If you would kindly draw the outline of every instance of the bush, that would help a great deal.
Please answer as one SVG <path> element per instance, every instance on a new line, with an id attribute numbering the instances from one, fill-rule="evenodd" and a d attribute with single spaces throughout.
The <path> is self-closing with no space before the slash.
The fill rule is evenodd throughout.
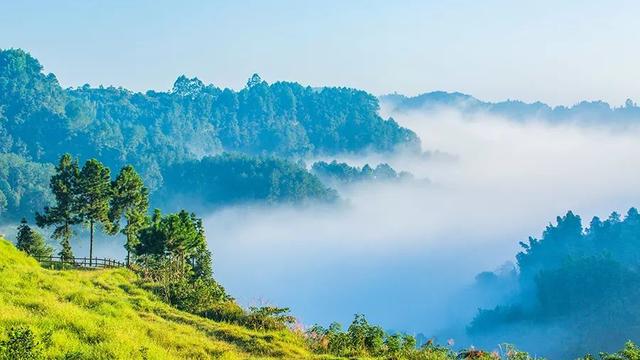
<path id="1" fill-rule="evenodd" d="M 266 306 L 262 307 L 251 307 L 248 314 L 244 317 L 243 324 L 245 326 L 257 330 L 283 330 L 296 321 L 295 317 L 289 315 L 289 308 L 281 308 L 270 306 Z"/>
<path id="2" fill-rule="evenodd" d="M 9 330 L 8 334 L 8 338 L 0 343 L 0 360 L 29 360 L 42 359 L 42 351 L 40 342 L 36 338 L 31 329 L 24 327 L 14 327 Z"/>
<path id="3" fill-rule="evenodd" d="M 246 316 L 244 309 L 243 309 L 233 301 L 224 301 L 211 304 L 205 309 L 198 313 L 198 315 L 212 320 L 217 321 L 238 324 L 242 324 Z"/>
<path id="4" fill-rule="evenodd" d="M 408 358 L 423 359 L 429 359 L 433 357 L 415 357 L 418 351 L 416 347 L 416 341 L 414 337 L 406 334 L 387 334 L 380 326 L 369 324 L 364 315 L 356 314 L 347 331 L 343 331 L 341 325 L 333 322 L 327 329 L 316 324 L 306 332 L 307 340 L 310 348 L 317 353 L 329 353 L 336 356 L 351 357 L 380 357 L 392 359 L 403 359 Z"/>

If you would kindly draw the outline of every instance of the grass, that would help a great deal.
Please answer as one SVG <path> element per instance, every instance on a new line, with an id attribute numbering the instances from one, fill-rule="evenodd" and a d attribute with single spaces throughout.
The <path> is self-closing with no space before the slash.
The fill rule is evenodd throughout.
<path id="1" fill-rule="evenodd" d="M 9 242 L 0 237 L 0 339 L 12 326 L 29 326 L 39 338 L 44 339 L 44 354 L 46 358 L 59 359 L 253 359 L 287 358 L 302 359 L 315 357 L 307 349 L 303 338 L 291 331 L 266 332 L 250 330 L 239 326 L 207 320 L 175 309 L 162 302 L 136 284 L 136 275 L 127 269 L 85 270 L 72 270 L 60 271 L 44 269 L 33 259 L 18 250 Z"/>

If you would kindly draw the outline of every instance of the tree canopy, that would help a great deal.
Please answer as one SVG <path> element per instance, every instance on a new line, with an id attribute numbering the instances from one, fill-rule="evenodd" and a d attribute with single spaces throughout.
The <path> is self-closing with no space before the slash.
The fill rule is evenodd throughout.
<path id="1" fill-rule="evenodd" d="M 52 248 L 44 242 L 44 237 L 38 232 L 29 226 L 26 219 L 23 218 L 18 228 L 16 240 L 16 247 L 30 255 L 36 257 L 48 257 L 52 255 Z"/>
<path id="2" fill-rule="evenodd" d="M 637 267 L 640 262 L 640 215 L 635 208 L 631 208 L 624 217 L 615 212 L 604 221 L 597 217 L 592 218 L 588 227 L 583 227 L 581 217 L 570 211 L 556 219 L 556 223 L 547 226 L 540 239 L 530 238 L 526 243 L 521 241 L 522 251 L 516 255 L 518 284 L 514 293 L 493 309 L 481 309 L 468 328 L 470 334 L 479 338 L 504 337 L 506 329 L 518 328 L 522 338 L 518 342 L 526 345 L 527 339 L 535 338 L 533 331 L 543 331 L 548 327 L 564 329 L 563 338 L 548 344 L 548 351 L 562 357 L 574 357 L 578 354 L 597 350 L 611 351 L 626 340 L 640 340 L 635 334 L 640 324 L 640 313 L 633 304 L 640 295 L 640 272 Z M 495 274 L 495 281 L 501 281 L 501 274 Z"/>
<path id="3" fill-rule="evenodd" d="M 390 152 L 400 147 L 420 151 L 419 139 L 413 132 L 400 126 L 392 119 L 382 119 L 377 98 L 361 90 L 334 87 L 314 88 L 293 82 L 277 82 L 269 84 L 254 73 L 242 90 L 222 89 L 195 78 L 179 76 L 170 91 L 133 92 L 123 88 L 82 86 L 77 88 L 63 89 L 53 74 L 46 74 L 38 61 L 22 49 L 0 50 L 0 136 L 3 140 L 0 144 L 0 219 L 18 219 L 53 203 L 52 193 L 47 189 L 48 178 L 61 154 L 71 151 L 74 158 L 99 159 L 107 168 L 118 169 L 128 165 L 134 166 L 151 194 L 161 188 L 176 166 L 187 162 L 192 168 L 201 158 L 216 156 L 226 152 L 255 157 L 256 164 L 268 157 L 285 158 L 294 162 L 305 156 L 368 152 Z M 298 184 L 283 185 L 283 180 L 274 180 L 285 188 L 294 187 L 303 189 L 271 194 L 265 191 L 267 201 L 296 198 L 307 190 L 314 192 L 309 176 L 296 172 Z M 236 198 L 255 198 L 254 194 L 238 194 Z M 202 172 L 206 173 L 207 161 L 202 161 Z"/>
<path id="4" fill-rule="evenodd" d="M 177 164 L 171 167 L 166 176 L 164 185 L 157 195 L 161 203 L 169 203 L 171 198 L 189 199 L 190 203 L 210 206 L 264 200 L 271 202 L 296 202 L 312 199 L 324 201 L 334 201 L 337 197 L 336 192 L 326 186 L 315 176 L 311 174 L 300 164 L 272 157 L 254 157 L 238 154 L 223 154 L 221 155 Z"/>
<path id="5" fill-rule="evenodd" d="M 413 132 L 400 126 L 392 119 L 380 118 L 377 98 L 363 91 L 346 88 L 313 88 L 290 82 L 267 83 L 254 74 L 244 89 L 237 91 L 206 85 L 196 78 L 178 77 L 171 91 L 138 93 L 121 88 L 93 88 L 86 86 L 73 89 L 62 89 L 54 75 L 43 73 L 39 62 L 23 50 L 1 50 L 0 56 L 0 132 L 7 140 L 0 145 L 0 152 L 12 152 L 39 162 L 53 162 L 73 144 L 74 155 L 84 158 L 99 158 L 108 166 L 118 168 L 130 163 L 140 170 L 151 190 L 156 188 L 163 182 L 160 170 L 167 165 L 225 151 L 257 155 L 295 156 L 367 151 L 390 151 L 400 146 L 419 150 L 419 140 Z"/>

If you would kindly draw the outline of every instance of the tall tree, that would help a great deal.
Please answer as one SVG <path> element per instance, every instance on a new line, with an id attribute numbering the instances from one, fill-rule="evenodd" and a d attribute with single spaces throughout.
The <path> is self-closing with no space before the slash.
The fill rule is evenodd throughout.
<path id="1" fill-rule="evenodd" d="M 121 231 L 126 237 L 125 249 L 127 250 L 127 266 L 130 262 L 130 254 L 133 249 L 138 243 L 138 232 L 146 225 L 147 221 L 148 203 L 148 191 L 139 175 L 130 164 L 122 168 L 117 178 L 112 182 L 111 219 L 116 229 L 120 219 L 123 215 L 127 223 Z"/>
<path id="2" fill-rule="evenodd" d="M 78 188 L 79 171 L 78 162 L 69 154 L 64 154 L 60 159 L 58 164 L 55 169 L 55 173 L 50 180 L 50 187 L 55 199 L 55 205 L 51 207 L 45 207 L 43 213 L 36 212 L 36 222 L 39 227 L 47 227 L 56 225 L 52 237 L 61 241 L 63 248 L 67 247 L 69 251 L 66 252 L 71 255 L 70 246 L 70 239 L 73 235 L 73 225 L 79 224 L 81 220 L 77 212 L 76 199 L 76 195 Z"/>
<path id="3" fill-rule="evenodd" d="M 140 242 L 135 249 L 137 255 L 147 255 L 159 257 L 167 257 L 178 264 L 176 271 L 183 273 L 191 270 L 196 277 L 211 277 L 211 257 L 206 247 L 206 241 L 202 221 L 193 214 L 183 210 L 178 213 L 162 216 L 159 211 L 155 210 L 150 225 L 139 232 Z"/>
<path id="4" fill-rule="evenodd" d="M 52 248 L 46 244 L 42 235 L 28 225 L 26 219 L 23 217 L 19 226 L 16 241 L 16 247 L 21 250 L 34 257 L 48 257 L 52 255 Z"/>
<path id="5" fill-rule="evenodd" d="M 89 226 L 90 232 L 90 249 L 89 253 L 90 261 L 90 266 L 92 265 L 94 234 L 94 229 L 96 224 L 101 224 L 107 233 L 113 234 L 117 231 L 111 222 L 109 217 L 110 203 L 112 194 L 110 173 L 110 169 L 106 167 L 96 159 L 91 159 L 86 162 L 80 172 L 78 186 L 77 209 L 83 222 Z"/>

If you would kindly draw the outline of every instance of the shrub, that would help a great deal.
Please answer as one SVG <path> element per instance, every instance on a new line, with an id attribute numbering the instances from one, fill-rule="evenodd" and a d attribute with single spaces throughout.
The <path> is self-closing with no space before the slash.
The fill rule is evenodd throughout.
<path id="1" fill-rule="evenodd" d="M 295 317 L 289 315 L 289 308 L 281 308 L 270 306 L 265 306 L 263 307 L 250 307 L 249 312 L 245 317 L 243 323 L 246 326 L 255 330 L 283 330 L 289 325 L 295 323 Z"/>
<path id="2" fill-rule="evenodd" d="M 42 359 L 42 351 L 40 342 L 36 338 L 31 329 L 24 327 L 14 327 L 9 330 L 8 334 L 8 338 L 0 343 L 0 360 L 29 360 Z"/>
<path id="3" fill-rule="evenodd" d="M 238 305 L 232 301 L 224 301 L 211 304 L 205 309 L 198 313 L 198 315 L 215 321 L 228 322 L 226 323 L 242 324 L 246 316 L 245 311 Z"/>

